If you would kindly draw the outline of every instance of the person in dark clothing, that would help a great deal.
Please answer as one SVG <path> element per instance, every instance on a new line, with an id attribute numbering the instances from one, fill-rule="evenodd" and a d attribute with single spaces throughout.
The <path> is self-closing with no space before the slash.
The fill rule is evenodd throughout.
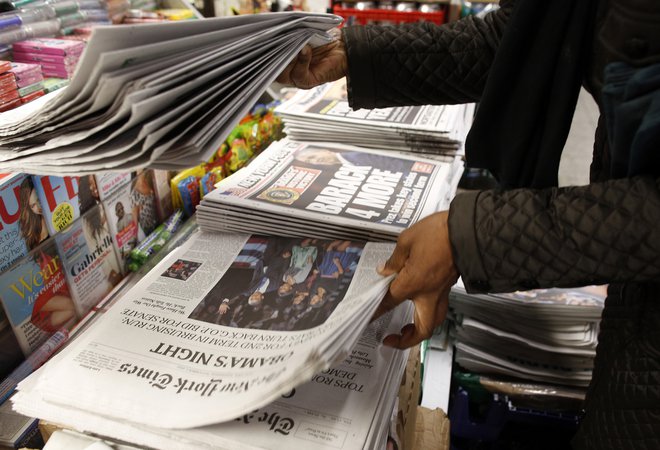
<path id="1" fill-rule="evenodd" d="M 660 3 L 649 0 L 608 0 L 535 2 L 531 0 L 500 1 L 500 9 L 481 18 L 472 16 L 441 26 L 423 23 L 392 27 L 372 26 L 343 28 L 339 40 L 314 50 L 307 46 L 279 77 L 279 81 L 305 89 L 347 76 L 350 104 L 354 109 L 423 104 L 450 104 L 480 101 L 480 107 L 465 145 L 468 166 L 488 168 L 498 179 L 502 188 L 457 194 L 449 209 L 421 220 L 400 235 L 395 250 L 380 272 L 384 275 L 398 273 L 380 307 L 380 314 L 410 297 L 415 305 L 415 323 L 384 339 L 386 344 L 405 349 L 428 337 L 446 315 L 449 290 L 460 274 L 469 293 L 502 292 L 539 288 L 609 284 L 608 295 L 603 313 L 593 377 L 587 396 L 584 417 L 573 445 L 580 449 L 660 449 L 660 205 L 660 126 Z M 555 187 L 559 158 L 569 128 L 577 94 L 581 85 L 592 95 L 602 111 L 595 136 L 589 186 Z"/>
<path id="2" fill-rule="evenodd" d="M 267 259 L 259 261 L 254 270 L 254 276 L 249 288 L 247 289 L 250 293 L 257 290 L 265 294 L 276 291 L 281 286 L 284 275 L 289 266 L 292 252 L 288 249 L 284 249 L 280 252 Z"/>
<path id="3" fill-rule="evenodd" d="M 263 294 L 256 290 L 254 293 L 248 296 L 244 295 L 241 295 L 234 299 L 230 299 L 229 304 L 235 305 L 230 325 L 235 327 L 244 328 L 252 328 L 254 323 L 262 320 L 264 315 L 264 298 Z M 222 307 L 226 304 L 223 299 Z"/>

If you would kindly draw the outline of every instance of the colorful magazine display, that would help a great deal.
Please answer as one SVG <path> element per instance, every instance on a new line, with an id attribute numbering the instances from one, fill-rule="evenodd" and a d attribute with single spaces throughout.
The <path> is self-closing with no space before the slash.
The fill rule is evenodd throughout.
<path id="1" fill-rule="evenodd" d="M 114 249 L 112 238 L 103 208 L 99 205 L 88 211 L 72 224 L 55 236 L 75 305 L 77 314 L 82 317 L 94 306 L 105 297 L 122 278 L 122 271 Z"/>
<path id="2" fill-rule="evenodd" d="M 53 235 L 62 230 L 75 221 L 82 214 L 97 204 L 100 200 L 96 180 L 92 174 L 80 177 L 33 176 L 33 180 L 37 194 L 42 206 L 49 232 Z"/>
<path id="3" fill-rule="evenodd" d="M 70 327 L 76 320 L 75 307 L 57 249 L 55 239 L 51 237 L 36 248 L 6 271 L 0 275 L 0 299 L 22 350 L 26 356 L 40 346 L 48 337 L 59 329 Z"/>
<path id="4" fill-rule="evenodd" d="M 114 194 L 119 189 L 126 184 L 130 183 L 133 177 L 133 172 L 123 172 L 119 173 L 115 172 L 103 172 L 94 176 L 99 195 L 99 200 L 104 201 Z"/>
<path id="5" fill-rule="evenodd" d="M 49 235 L 44 215 L 30 176 L 23 174 L 0 174 L 0 273 L 11 266 L 14 262 L 28 254 L 31 249 L 35 247 Z"/>
<path id="6" fill-rule="evenodd" d="M 138 222 L 134 217 L 132 212 L 131 197 L 131 183 L 123 185 L 119 188 L 107 199 L 103 203 L 109 231 L 110 231 L 117 256 L 119 259 L 122 272 L 126 272 L 129 257 L 131 250 L 138 244 Z"/>

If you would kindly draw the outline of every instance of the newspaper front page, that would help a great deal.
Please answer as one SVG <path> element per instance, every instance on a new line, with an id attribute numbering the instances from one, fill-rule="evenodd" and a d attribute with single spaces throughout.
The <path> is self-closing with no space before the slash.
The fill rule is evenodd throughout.
<path id="1" fill-rule="evenodd" d="M 189 428 L 231 420 L 269 403 L 344 357 L 367 325 L 390 280 L 377 275 L 376 267 L 390 255 L 393 245 L 352 241 L 312 240 L 196 232 L 187 243 L 169 255 L 106 313 L 95 326 L 68 347 L 39 382 L 36 388 L 45 401 L 80 409 L 112 418 L 163 428 Z"/>
<path id="2" fill-rule="evenodd" d="M 335 449 L 350 450 L 383 448 L 382 442 L 396 396 L 392 394 L 391 386 L 398 387 L 408 353 L 383 346 L 379 343 L 385 335 L 397 331 L 410 320 L 412 312 L 411 304 L 405 304 L 370 324 L 342 362 L 313 375 L 304 383 L 284 393 L 273 402 L 259 409 L 252 410 L 230 421 L 196 428 L 175 430 L 146 426 L 94 414 L 41 400 L 34 389 L 37 377 L 48 377 L 48 367 L 22 384 L 14 403 L 23 412 L 76 429 L 155 448 L 198 449 L 208 448 L 233 450 L 246 449 L 293 449 L 308 450 Z"/>
<path id="3" fill-rule="evenodd" d="M 281 214 L 283 224 L 288 216 L 319 222 L 396 235 L 416 221 L 440 209 L 450 192 L 454 165 L 433 160 L 328 143 L 301 143 L 284 139 L 272 144 L 244 169 L 218 183 L 215 190 L 206 196 L 202 204 L 229 204 Z"/>

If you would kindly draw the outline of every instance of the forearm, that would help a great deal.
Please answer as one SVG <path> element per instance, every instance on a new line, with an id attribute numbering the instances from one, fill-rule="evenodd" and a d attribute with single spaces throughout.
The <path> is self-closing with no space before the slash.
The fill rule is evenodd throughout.
<path id="1" fill-rule="evenodd" d="M 564 287 L 632 281 L 655 281 L 660 279 L 660 203 L 660 181 L 649 177 L 636 177 L 591 184 L 587 186 L 539 190 L 523 189 L 507 191 L 486 191 L 457 196 L 450 209 L 449 224 L 450 238 L 457 266 L 469 291 L 501 292 L 548 287 Z"/>
<path id="2" fill-rule="evenodd" d="M 477 101 L 480 97 L 494 56 L 512 6 L 513 1 L 503 1 L 501 8 L 482 19 L 471 16 L 459 21 L 439 26 L 426 22 L 395 27 L 386 26 L 348 27 L 343 30 L 348 62 L 349 100 L 353 108 L 371 108 L 406 105 L 441 104 L 453 104 Z"/>

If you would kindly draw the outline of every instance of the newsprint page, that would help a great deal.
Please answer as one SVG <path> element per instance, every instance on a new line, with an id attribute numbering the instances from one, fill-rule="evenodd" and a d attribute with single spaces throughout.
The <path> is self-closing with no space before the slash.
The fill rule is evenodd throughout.
<path id="1" fill-rule="evenodd" d="M 278 400 L 295 399 L 295 388 L 306 390 L 310 380 L 341 392 L 365 392 L 371 382 L 388 375 L 386 350 L 377 345 L 384 333 L 400 329 L 406 319 L 373 322 L 360 344 L 355 346 L 392 279 L 379 276 L 375 268 L 390 255 L 394 244 L 315 239 L 287 238 L 199 232 L 163 260 L 79 338 L 20 386 L 14 405 L 25 413 L 36 407 L 44 418 L 77 421 L 81 428 L 130 433 L 149 429 L 162 438 L 166 430 L 208 426 L 234 420 L 266 422 L 288 433 L 293 425 L 267 416 L 261 421 L 254 411 Z M 359 418 L 358 408 L 344 418 L 318 415 L 319 433 L 336 433 L 336 448 L 344 448 L 347 424 L 373 420 L 373 415 Z M 283 406 L 298 415 L 309 406 Z M 361 399 L 357 403 L 376 401 L 378 392 Z M 188 438 L 212 427 L 184 430 L 192 433 Z"/>

